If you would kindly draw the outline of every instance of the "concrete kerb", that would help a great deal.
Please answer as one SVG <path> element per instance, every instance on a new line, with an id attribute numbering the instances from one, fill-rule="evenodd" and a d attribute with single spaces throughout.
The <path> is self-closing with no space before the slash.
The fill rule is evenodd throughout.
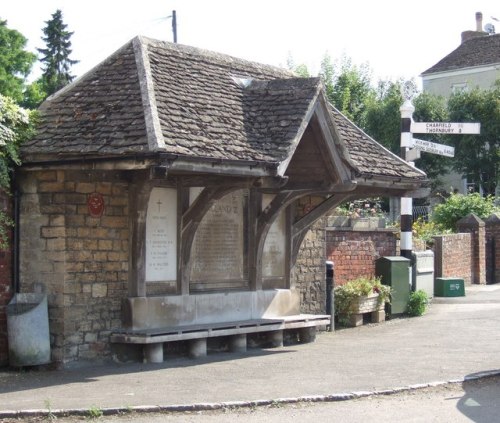
<path id="1" fill-rule="evenodd" d="M 334 402 L 353 400 L 367 397 L 396 395 L 396 394 L 430 388 L 462 383 L 500 375 L 500 371 L 487 371 L 473 375 L 450 380 L 416 384 L 384 390 L 366 391 L 358 391 L 325 395 L 302 396 L 291 398 L 266 399 L 247 401 L 234 401 L 210 403 L 202 403 L 170 405 L 163 406 L 151 405 L 124 407 L 112 407 L 99 409 L 103 416 L 122 415 L 133 413 L 175 413 L 205 411 L 212 411 L 243 408 L 248 408 L 301 403 Z M 40 417 L 49 416 L 55 417 L 86 416 L 90 415 L 91 409 L 74 408 L 76 409 L 46 409 L 16 410 L 0 410 L 0 419 L 9 418 L 13 419 L 18 418 Z"/>

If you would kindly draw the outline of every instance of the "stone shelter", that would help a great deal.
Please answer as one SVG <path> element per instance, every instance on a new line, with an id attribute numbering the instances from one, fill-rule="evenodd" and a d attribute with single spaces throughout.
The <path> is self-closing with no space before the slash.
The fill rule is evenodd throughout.
<path id="1" fill-rule="evenodd" d="M 279 345 L 283 329 L 302 329 L 302 340 L 310 340 L 316 326 L 325 324 L 327 316 L 304 315 L 294 267 L 304 238 L 312 224 L 332 208 L 351 198 L 381 195 L 416 196 L 425 192 L 426 176 L 374 141 L 329 104 L 319 78 L 300 78 L 288 71 L 186 46 L 136 37 L 86 74 L 51 97 L 40 107 L 41 119 L 37 135 L 22 147 L 23 163 L 17 174 L 19 197 L 19 278 L 21 292 L 43 290 L 48 294 L 52 357 L 58 363 L 110 357 L 119 345 L 134 351 L 143 346 L 146 361 L 162 361 L 164 342 L 182 340 L 191 342 L 190 353 L 195 356 L 206 354 L 206 337 L 228 336 L 234 349 L 245 349 L 247 334 L 271 332 L 273 343 Z M 304 207 L 303 198 L 315 198 Z M 324 262 L 317 264 L 324 276 Z"/>

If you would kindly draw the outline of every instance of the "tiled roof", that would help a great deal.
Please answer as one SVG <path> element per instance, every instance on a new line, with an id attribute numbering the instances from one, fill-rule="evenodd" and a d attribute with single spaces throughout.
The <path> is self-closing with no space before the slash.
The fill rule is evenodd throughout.
<path id="1" fill-rule="evenodd" d="M 272 164 L 285 163 L 292 156 L 319 97 L 324 95 L 323 86 L 319 78 L 298 78 L 288 71 L 190 47 L 137 37 L 81 78 L 47 100 L 41 107 L 42 122 L 35 138 L 25 143 L 22 149 L 24 162 L 36 161 L 40 158 L 72 158 L 84 155 L 102 157 L 163 152 L 187 158 L 239 161 L 255 161 Z M 340 154 L 356 174 L 388 177 L 425 179 L 425 174 L 416 170 L 381 146 L 332 107 L 331 115 L 342 145 Z"/>
<path id="2" fill-rule="evenodd" d="M 424 75 L 440 72 L 449 71 L 479 66 L 491 65 L 500 63 L 500 33 L 493 35 L 485 35 L 472 38 L 465 41 L 456 49 L 430 68 L 421 74 Z"/>
<path id="3" fill-rule="evenodd" d="M 296 78 L 288 72 L 212 53 L 202 55 L 199 50 L 188 50 L 162 42 L 149 42 L 147 48 L 156 95 L 156 103 L 164 143 L 169 152 L 192 156 L 277 162 L 285 159 L 309 108 L 320 88 L 320 81 L 316 78 Z"/>
<path id="4" fill-rule="evenodd" d="M 410 166 L 399 157 L 388 150 L 374 140 L 349 120 L 335 108 L 331 106 L 331 114 L 335 123 L 337 131 L 345 144 L 348 154 L 348 159 L 359 175 L 368 175 L 399 178 L 403 177 L 412 178 L 425 179 L 425 175 L 422 171 Z"/>
<path id="5" fill-rule="evenodd" d="M 144 152 L 147 148 L 146 129 L 138 74 L 133 46 L 129 43 L 80 80 L 68 86 L 43 104 L 40 110 L 43 122 L 37 127 L 38 134 L 33 139 L 25 143 L 22 150 L 23 154 L 121 154 L 129 152 Z"/>

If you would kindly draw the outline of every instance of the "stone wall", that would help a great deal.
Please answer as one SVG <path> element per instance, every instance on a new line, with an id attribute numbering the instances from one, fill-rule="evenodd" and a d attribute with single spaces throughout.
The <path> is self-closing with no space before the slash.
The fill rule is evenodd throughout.
<path id="1" fill-rule="evenodd" d="M 472 269 L 472 259 L 473 255 L 472 246 L 472 235 L 469 233 L 460 233 L 438 236 L 434 237 L 434 245 L 435 277 L 454 277 L 463 278 L 466 284 L 472 283 L 473 272 Z"/>
<path id="2" fill-rule="evenodd" d="M 300 247 L 295 266 L 292 271 L 291 278 L 295 287 L 300 291 L 301 309 L 301 313 L 324 314 L 326 309 L 326 276 L 325 263 L 326 259 L 325 254 L 325 219 L 322 218 L 316 222 L 306 235 Z M 299 202 L 296 212 L 297 217 L 303 216 L 306 212 L 320 203 L 324 199 L 313 197 L 304 197 Z"/>
<path id="3" fill-rule="evenodd" d="M 121 300 L 127 296 L 128 280 L 128 246 L 129 234 L 128 205 L 128 185 L 117 172 L 45 171 L 25 173 L 20 179 L 22 190 L 20 226 L 21 250 L 20 270 L 21 292 L 43 290 L 49 293 L 49 316 L 51 336 L 52 360 L 63 363 L 75 360 L 100 358 L 109 355 L 109 344 L 108 339 L 111 329 L 121 327 Z M 89 214 L 88 198 L 91 193 L 99 193 L 104 200 L 105 207 L 102 216 L 94 217 Z M 30 236 L 33 232 L 41 236 Z"/>
<path id="4" fill-rule="evenodd" d="M 326 235 L 326 258 L 334 263 L 334 282 L 336 286 L 341 285 L 351 279 L 362 276 L 375 276 L 375 260 L 381 257 L 397 255 L 397 233 L 392 230 L 355 231 L 350 229 L 337 228 L 327 228 Z"/>
<path id="5" fill-rule="evenodd" d="M 6 365 L 8 362 L 8 339 L 6 315 L 6 307 L 12 296 L 12 255 L 10 250 L 5 251 L 0 251 L 0 366 Z M 7 212 L 9 215 L 10 205 L 8 197 L 4 195 L 0 195 L 0 209 Z"/>

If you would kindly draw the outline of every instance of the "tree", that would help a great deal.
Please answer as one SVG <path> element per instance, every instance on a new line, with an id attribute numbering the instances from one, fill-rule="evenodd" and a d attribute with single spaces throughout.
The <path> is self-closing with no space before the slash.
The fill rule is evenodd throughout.
<path id="1" fill-rule="evenodd" d="M 36 50 L 42 55 L 41 59 L 43 72 L 41 80 L 47 94 L 50 95 L 63 87 L 75 78 L 70 73 L 70 67 L 79 61 L 68 58 L 72 54 L 70 37 L 74 34 L 66 30 L 67 25 L 63 23 L 62 12 L 58 9 L 52 16 L 50 20 L 45 22 L 47 26 L 42 30 L 45 36 L 41 39 L 47 44 L 45 49 L 40 48 Z"/>
<path id="2" fill-rule="evenodd" d="M 0 95 L 0 192 L 9 194 L 10 190 L 10 185 L 12 166 L 20 164 L 18 150 L 22 141 L 31 136 L 34 130 L 34 122 L 36 119 L 36 112 L 26 110 L 18 106 L 11 98 Z M 0 210 L 0 249 L 5 249 L 8 245 L 8 233 L 7 229 L 12 223 L 11 219 L 6 215 L 5 211 Z"/>
<path id="3" fill-rule="evenodd" d="M 481 135 L 455 135 L 451 140 L 455 146 L 455 153 L 454 168 L 470 180 L 472 180 L 484 194 L 494 194 L 496 186 L 500 181 L 500 80 L 498 80 L 492 90 L 476 90 L 454 94 L 450 98 L 448 104 L 450 120 L 458 122 L 481 122 Z"/>
<path id="4" fill-rule="evenodd" d="M 371 72 L 367 64 L 359 66 L 353 64 L 350 58 L 344 56 L 339 65 L 335 66 L 328 55 L 325 56 L 321 64 L 321 69 L 320 74 L 323 78 L 326 88 L 326 93 L 329 100 L 336 108 L 357 125 L 362 126 L 365 110 L 365 105 L 374 94 L 374 90 L 371 86 Z"/>
<path id="5" fill-rule="evenodd" d="M 0 19 L 0 95 L 9 96 L 18 102 L 22 102 L 25 89 L 26 78 L 29 74 L 33 65 L 36 60 L 36 55 L 25 50 L 27 40 L 22 34 L 17 31 L 7 27 L 7 21 Z"/>
<path id="6" fill-rule="evenodd" d="M 401 82 L 383 81 L 379 81 L 376 91 L 374 96 L 370 97 L 366 105 L 363 129 L 372 137 L 394 153 L 399 155 L 401 130 L 400 125 L 401 120 L 399 109 L 403 103 L 401 91 Z"/>

